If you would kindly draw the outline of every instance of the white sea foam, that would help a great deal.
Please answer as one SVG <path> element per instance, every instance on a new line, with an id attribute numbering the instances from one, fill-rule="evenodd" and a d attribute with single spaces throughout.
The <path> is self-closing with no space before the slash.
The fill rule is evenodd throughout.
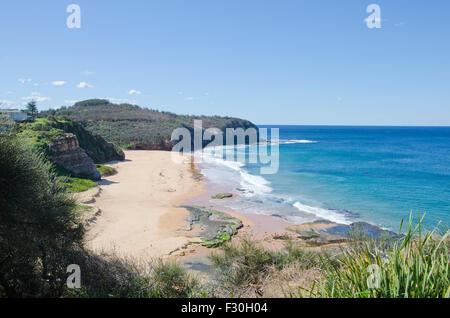
<path id="1" fill-rule="evenodd" d="M 297 201 L 292 205 L 299 210 L 299 211 L 308 213 L 313 214 L 319 217 L 333 222 L 345 224 L 351 224 L 351 222 L 346 219 L 344 215 L 338 213 L 327 209 L 305 205 Z"/>
<path id="2" fill-rule="evenodd" d="M 318 143 L 318 141 L 309 140 L 303 139 L 289 139 L 287 140 L 281 140 L 280 139 L 279 144 L 303 144 Z"/>
<path id="3" fill-rule="evenodd" d="M 245 172 L 241 170 L 240 173 L 242 179 L 241 182 L 241 186 L 247 190 L 248 190 L 247 195 L 258 194 L 264 194 L 272 192 L 272 188 L 269 186 L 270 182 L 263 178 L 263 177 L 250 174 Z"/>
<path id="4" fill-rule="evenodd" d="M 234 172 L 236 177 L 236 182 L 245 190 L 241 195 L 248 196 L 253 196 L 258 194 L 260 195 L 272 192 L 272 188 L 268 185 L 271 183 L 262 177 L 257 175 L 253 175 L 245 171 L 244 168 L 245 164 L 241 162 L 237 161 L 232 161 L 223 159 L 223 150 L 227 150 L 227 146 L 222 147 L 217 147 L 213 149 L 209 149 L 203 152 L 203 161 L 207 163 L 228 168 Z"/>

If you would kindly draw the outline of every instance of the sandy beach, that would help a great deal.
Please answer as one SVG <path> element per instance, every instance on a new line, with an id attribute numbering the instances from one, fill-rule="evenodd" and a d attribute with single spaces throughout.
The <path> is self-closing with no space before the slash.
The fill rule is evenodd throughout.
<path id="1" fill-rule="evenodd" d="M 100 193 L 92 204 L 101 210 L 101 214 L 88 232 L 86 245 L 93 250 L 113 251 L 120 255 L 136 257 L 158 257 L 167 254 L 197 239 L 194 235 L 183 230 L 187 225 L 186 217 L 188 212 L 179 206 L 190 197 L 199 195 L 203 192 L 202 183 L 192 177 L 191 165 L 187 163 L 174 163 L 171 159 L 171 153 L 162 151 L 126 151 L 126 161 L 109 164 L 118 170 L 118 174 L 105 178 L 100 183 Z"/>
<path id="2" fill-rule="evenodd" d="M 115 162 L 107 164 L 117 169 L 117 174 L 102 179 L 98 188 L 82 194 L 84 202 L 101 211 L 90 226 L 86 238 L 86 246 L 95 251 L 102 251 L 143 260 L 158 257 L 166 257 L 177 258 L 208 254 L 211 250 L 194 243 L 201 241 L 195 230 L 187 231 L 189 224 L 187 217 L 190 213 L 180 206 L 186 203 L 199 205 L 214 208 L 209 199 L 210 193 L 214 193 L 214 189 L 208 188 L 205 183 L 199 180 L 198 173 L 189 161 L 178 163 L 172 161 L 171 153 L 166 151 L 126 151 L 126 160 L 122 162 Z M 238 233 L 238 237 L 250 235 L 261 238 L 284 229 L 289 223 L 269 216 L 257 215 L 244 215 L 234 212 L 224 211 L 232 216 L 241 220 L 244 226 Z"/>

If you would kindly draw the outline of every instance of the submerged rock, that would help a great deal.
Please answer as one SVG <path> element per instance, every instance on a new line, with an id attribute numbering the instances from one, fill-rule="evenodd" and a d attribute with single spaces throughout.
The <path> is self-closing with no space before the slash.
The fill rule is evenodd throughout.
<path id="1" fill-rule="evenodd" d="M 212 195 L 212 199 L 222 199 L 229 198 L 233 197 L 233 194 L 229 193 L 219 193 L 217 194 L 213 196 Z"/>

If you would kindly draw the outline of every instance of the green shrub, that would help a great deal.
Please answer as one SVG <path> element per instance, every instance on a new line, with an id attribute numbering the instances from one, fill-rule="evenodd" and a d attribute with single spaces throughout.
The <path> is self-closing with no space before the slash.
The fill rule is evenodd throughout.
<path id="1" fill-rule="evenodd" d="M 156 296 L 164 298 L 175 298 L 188 297 L 192 291 L 198 287 L 198 282 L 190 277 L 182 267 L 175 263 L 167 263 L 159 260 L 153 270 L 151 277 L 153 283 Z"/>
<path id="2" fill-rule="evenodd" d="M 308 269 L 317 266 L 317 267 L 321 265 L 320 259 L 329 258 L 325 253 L 321 253 L 324 255 L 320 255 L 316 252 L 303 248 L 298 245 L 288 241 L 285 248 L 286 252 L 281 254 L 280 259 L 278 266 L 282 266 L 282 265 L 294 262 L 299 262 L 300 268 L 304 269 Z"/>
<path id="3" fill-rule="evenodd" d="M 220 278 L 224 284 L 230 286 L 231 288 L 258 282 L 260 279 L 260 275 L 266 268 L 266 266 L 277 263 L 277 257 L 275 253 L 266 249 L 259 245 L 253 240 L 249 238 L 244 238 L 238 243 L 225 243 L 220 249 L 220 253 L 213 253 L 210 257 L 214 267 L 218 269 L 221 275 Z"/>
<path id="4" fill-rule="evenodd" d="M 62 294 L 66 277 L 66 268 L 70 263 L 66 255 L 72 250 L 81 248 L 84 230 L 77 216 L 75 202 L 67 193 L 62 179 L 56 175 L 50 163 L 44 159 L 44 155 L 16 138 L 9 136 L 0 136 L 0 143 L 0 290 L 4 297 L 56 297 Z"/>
<path id="5" fill-rule="evenodd" d="M 103 254 L 99 255 L 89 252 L 84 251 L 72 254 L 72 260 L 75 264 L 79 264 L 81 272 L 81 289 L 66 289 L 63 297 L 100 298 L 188 298 L 194 293 L 199 290 L 199 286 L 196 280 L 189 276 L 183 268 L 176 264 L 159 260 L 143 264 L 131 259 L 127 259 L 111 255 Z"/>
<path id="6" fill-rule="evenodd" d="M 318 253 L 306 250 L 303 248 L 290 242 L 287 243 L 284 250 L 276 251 L 266 249 L 257 242 L 248 237 L 243 239 L 238 243 L 227 243 L 222 246 L 219 253 L 213 253 L 210 257 L 214 267 L 219 271 L 220 275 L 221 284 L 229 288 L 237 288 L 251 284 L 255 284 L 260 283 L 270 266 L 275 266 L 281 269 L 287 264 L 295 262 L 300 263 L 300 268 L 305 269 L 320 265 L 320 259 Z"/>

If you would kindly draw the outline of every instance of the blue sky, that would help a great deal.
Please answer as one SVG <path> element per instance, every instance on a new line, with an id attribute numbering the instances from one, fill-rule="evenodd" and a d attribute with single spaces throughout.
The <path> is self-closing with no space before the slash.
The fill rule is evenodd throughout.
<path id="1" fill-rule="evenodd" d="M 0 99 L 5 107 L 21 107 L 29 98 L 37 99 L 39 109 L 52 108 L 89 98 L 105 98 L 178 113 L 237 116 L 260 124 L 418 125 L 450 125 L 450 1 L 400 0 L 379 1 L 343 0 L 278 0 L 212 0 L 116 1 L 112 0 L 30 1 L 16 0 L 0 3 Z M 382 29 L 370 29 L 365 25 L 366 7 L 373 2 L 381 7 Z M 81 29 L 68 29 L 66 7 L 73 2 L 81 7 Z"/>

